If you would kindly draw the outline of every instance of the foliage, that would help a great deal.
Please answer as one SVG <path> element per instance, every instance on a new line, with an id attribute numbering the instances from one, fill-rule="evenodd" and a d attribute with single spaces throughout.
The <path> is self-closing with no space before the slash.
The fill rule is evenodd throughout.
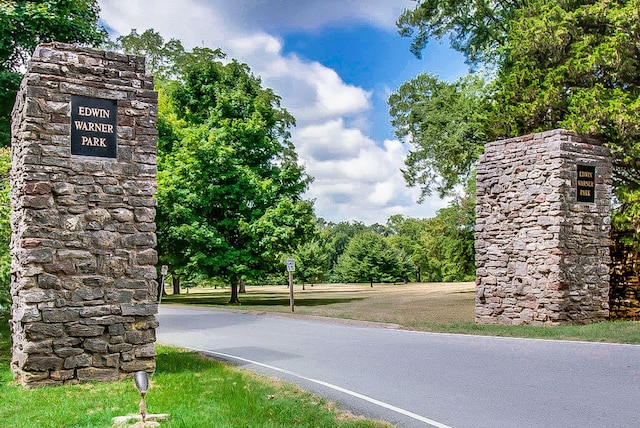
<path id="1" fill-rule="evenodd" d="M 335 268 L 336 272 L 344 282 L 387 282 L 406 281 L 411 273 L 412 266 L 406 254 L 400 250 L 395 248 L 382 236 L 370 231 L 361 233 L 352 238 L 344 252 L 339 258 Z"/>
<path id="2" fill-rule="evenodd" d="M 310 180 L 298 164 L 293 146 L 288 139 L 288 128 L 295 122 L 286 110 L 280 107 L 280 98 L 269 89 L 262 89 L 260 80 L 252 75 L 245 64 L 232 61 L 226 64 L 219 62 L 195 63 L 177 83 L 168 88 L 171 113 L 164 113 L 162 138 L 170 139 L 160 144 L 172 150 L 163 156 L 158 175 L 158 234 L 161 260 L 185 271 L 226 278 L 232 284 L 232 302 L 237 301 L 237 285 L 240 278 L 260 276 L 270 269 L 280 252 L 297 245 L 296 239 L 302 239 L 312 224 L 311 205 L 298 199 Z"/>
<path id="3" fill-rule="evenodd" d="M 413 148 L 405 160 L 407 169 L 402 172 L 409 187 L 419 185 L 421 189 L 421 202 L 435 187 L 441 197 L 453 192 L 458 184 L 466 183 L 485 143 L 489 138 L 490 133 L 487 129 L 489 104 L 487 93 L 483 80 L 474 76 L 468 76 L 453 83 L 442 82 L 432 75 L 422 74 L 403 85 L 389 97 L 390 115 L 398 137 L 409 141 Z"/>
<path id="4" fill-rule="evenodd" d="M 370 229 L 363 223 L 358 221 L 333 223 L 333 222 L 326 223 L 320 218 L 319 223 L 321 231 L 321 236 L 329 252 L 329 271 L 332 272 L 340 256 L 345 250 L 350 240 L 356 235 Z"/>
<path id="5" fill-rule="evenodd" d="M 421 256 L 427 281 L 469 281 L 475 278 L 474 228 L 475 224 L 475 197 L 473 192 L 467 191 L 466 196 L 458 198 L 447 207 L 439 210 L 435 218 L 427 220 L 426 229 L 420 240 L 424 251 Z"/>
<path id="6" fill-rule="evenodd" d="M 509 31 L 509 50 L 497 81 L 497 124 L 504 134 L 526 133 L 560 127 L 601 137 L 613 154 L 616 194 L 621 206 L 616 215 L 621 221 L 616 223 L 618 228 L 628 228 L 631 223 L 640 232 L 640 219 L 638 203 L 640 196 L 640 81 L 640 56 L 638 52 L 640 41 L 640 1 L 610 1 L 606 0 L 553 2 L 545 0 L 535 0 L 516 14 Z"/>
<path id="7" fill-rule="evenodd" d="M 415 8 L 404 13 L 397 22 L 402 35 L 414 37 L 412 49 L 418 55 L 430 37 L 450 39 L 453 47 L 463 53 L 471 64 L 484 66 L 494 71 L 494 80 L 485 93 L 491 107 L 484 121 L 484 129 L 494 130 L 494 137 L 508 137 L 561 127 L 600 137 L 604 140 L 614 157 L 615 189 L 619 204 L 614 227 L 640 231 L 640 209 L 637 205 L 640 198 L 640 149 L 637 143 L 640 137 L 640 64 L 638 50 L 640 39 L 640 0 L 553 0 L 503 1 L 419 0 Z M 411 166 L 430 179 L 434 162 L 438 160 L 433 153 L 426 151 L 411 159 Z M 444 128 L 438 135 L 444 138 L 451 129 Z M 415 126 L 423 117 L 416 116 Z"/>
<path id="8" fill-rule="evenodd" d="M 415 219 L 398 214 L 390 217 L 387 221 L 388 242 L 393 246 L 408 255 L 411 261 L 415 275 L 414 279 L 419 283 L 422 279 L 422 273 L 427 272 L 428 268 L 426 255 L 427 251 L 423 244 L 423 238 L 427 232 L 427 228 L 429 224 L 429 219 Z M 429 277 L 428 273 L 425 278 Z"/>
<path id="9" fill-rule="evenodd" d="M 0 148 L 0 321 L 7 312 L 11 302 L 9 290 L 10 286 L 10 271 L 11 259 L 9 246 L 11 237 L 10 212 L 10 189 L 9 176 L 11 165 L 11 156 L 9 148 Z"/>
<path id="10" fill-rule="evenodd" d="M 499 1 L 479 0 L 415 0 L 417 4 L 413 10 L 406 10 L 399 18 L 397 23 L 400 34 L 406 37 L 413 37 L 411 52 L 419 58 L 430 38 L 440 39 L 449 38 L 452 47 L 463 53 L 471 64 L 495 62 L 499 60 L 503 48 L 507 41 L 507 31 L 512 17 L 516 9 L 527 2 L 516 0 L 503 0 Z"/>
<path id="11" fill-rule="evenodd" d="M 0 147 L 6 147 L 10 145 L 9 131 L 10 127 L 10 116 L 21 77 L 20 69 L 26 62 L 37 45 L 41 43 L 54 41 L 72 43 L 79 43 L 96 46 L 106 40 L 107 32 L 98 22 L 99 9 L 98 2 L 94 0 L 64 0 L 58 1 L 44 0 L 28 1 L 21 0 L 17 1 L 0 1 L 0 25 L 3 29 L 0 33 Z"/>
<path id="12" fill-rule="evenodd" d="M 151 28 L 139 35 L 136 29 L 132 29 L 130 34 L 117 37 L 115 45 L 130 54 L 146 57 L 146 66 L 147 72 L 162 80 L 178 79 L 186 73 L 188 69 L 196 64 L 204 64 L 224 58 L 224 55 L 220 49 L 212 49 L 204 47 L 195 47 L 190 52 L 185 51 L 181 41 L 173 38 L 166 42 L 160 34 Z"/>
<path id="13" fill-rule="evenodd" d="M 300 281 L 310 283 L 323 281 L 327 275 L 329 264 L 329 253 L 323 245 L 316 239 L 306 242 L 298 246 L 295 255 L 296 265 L 295 277 Z"/>

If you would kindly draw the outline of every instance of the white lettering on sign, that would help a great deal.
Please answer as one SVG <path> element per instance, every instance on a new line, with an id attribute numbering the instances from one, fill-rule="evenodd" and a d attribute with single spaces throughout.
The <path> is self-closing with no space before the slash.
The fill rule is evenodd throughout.
<path id="1" fill-rule="evenodd" d="M 84 106 L 78 106 L 78 114 L 81 116 L 87 116 L 103 118 L 110 118 L 110 112 L 108 109 L 88 107 Z"/>
<path id="2" fill-rule="evenodd" d="M 81 136 L 81 143 L 84 146 L 107 147 L 106 140 L 106 138 L 94 137 Z"/>
<path id="3" fill-rule="evenodd" d="M 114 133 L 114 128 L 112 124 L 102 123 L 89 122 L 79 121 L 74 121 L 75 127 L 77 130 L 86 131 L 108 133 Z"/>

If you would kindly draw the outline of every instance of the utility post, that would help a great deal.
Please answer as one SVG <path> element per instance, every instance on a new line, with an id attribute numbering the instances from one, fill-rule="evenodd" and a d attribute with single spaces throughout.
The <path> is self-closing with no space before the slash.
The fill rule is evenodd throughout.
<path id="1" fill-rule="evenodd" d="M 165 289 L 165 279 L 168 272 L 168 266 L 166 265 L 162 265 L 161 268 L 161 274 L 159 287 L 158 294 L 158 303 L 161 303 L 162 297 L 164 293 Z"/>
<path id="2" fill-rule="evenodd" d="M 294 310 L 294 301 L 293 278 L 293 273 L 295 270 L 295 260 L 292 258 L 288 258 L 286 261 L 287 270 L 289 275 L 289 281 L 290 303 L 291 311 L 293 314 Z"/>

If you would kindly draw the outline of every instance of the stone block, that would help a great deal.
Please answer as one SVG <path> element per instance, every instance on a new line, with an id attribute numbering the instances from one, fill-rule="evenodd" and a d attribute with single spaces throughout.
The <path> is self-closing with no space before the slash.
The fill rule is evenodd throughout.
<path id="1" fill-rule="evenodd" d="M 82 367 L 90 367 L 92 359 L 91 356 L 85 353 L 68 357 L 64 361 L 64 369 L 70 369 Z"/>
<path id="2" fill-rule="evenodd" d="M 158 312 L 158 307 L 157 303 L 143 303 L 139 304 L 123 304 L 121 307 L 123 317 L 124 316 L 130 315 L 141 316 L 145 316 L 154 315 Z"/>
<path id="3" fill-rule="evenodd" d="M 142 371 L 153 372 L 155 369 L 155 360 L 151 358 L 149 359 L 137 359 L 130 361 L 121 363 L 120 367 L 123 372 L 134 373 L 132 372 Z"/>
<path id="4" fill-rule="evenodd" d="M 25 361 L 22 365 L 22 369 L 26 371 L 36 371 L 41 372 L 49 370 L 54 370 L 63 369 L 64 359 L 56 356 L 51 355 L 29 354 Z"/>
<path id="5" fill-rule="evenodd" d="M 64 328 L 63 324 L 59 323 L 54 323 L 35 322 L 31 323 L 24 324 L 24 331 L 26 339 L 30 341 L 36 341 L 55 337 L 59 337 L 64 335 Z"/>
<path id="6" fill-rule="evenodd" d="M 87 368 L 81 368 L 76 371 L 78 380 L 81 382 L 100 381 L 106 382 L 111 381 L 115 381 L 119 379 L 119 371 L 115 368 L 99 368 L 89 367 Z"/>
<path id="7" fill-rule="evenodd" d="M 88 325 L 77 323 L 71 323 L 66 326 L 66 330 L 68 335 L 75 337 L 91 337 L 100 336 L 104 333 L 105 327 L 101 325 Z"/>
<path id="8" fill-rule="evenodd" d="M 49 323 L 64 323 L 72 321 L 76 321 L 80 318 L 78 309 L 62 308 L 46 308 L 42 310 L 42 321 Z"/>
<path id="9" fill-rule="evenodd" d="M 130 344 L 139 345 L 155 342 L 155 330 L 145 330 L 141 331 L 129 331 L 125 332 L 125 341 Z"/>
<path id="10" fill-rule="evenodd" d="M 101 338 L 87 338 L 84 342 L 83 346 L 86 351 L 89 351 L 94 353 L 103 354 L 107 353 L 108 349 L 108 344 L 106 340 Z"/>

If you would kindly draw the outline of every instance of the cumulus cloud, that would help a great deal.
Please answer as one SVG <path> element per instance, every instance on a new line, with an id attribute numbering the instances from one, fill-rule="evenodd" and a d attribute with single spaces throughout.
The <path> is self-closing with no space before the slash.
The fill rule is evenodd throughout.
<path id="1" fill-rule="evenodd" d="M 281 42 L 276 38 L 263 33 L 231 40 L 228 46 L 232 55 L 241 58 L 250 64 L 255 73 L 259 75 L 269 87 L 271 87 L 280 95 L 299 122 L 307 122 L 357 114 L 370 108 L 370 93 L 358 87 L 346 84 L 335 71 L 317 62 L 303 61 L 295 55 L 283 56 Z"/>
<path id="2" fill-rule="evenodd" d="M 365 23 L 391 29 L 404 7 L 412 7 L 413 1 L 363 0 L 272 0 L 266 1 L 244 0 L 186 0 L 178 2 L 171 0 L 100 0 L 103 21 L 117 34 L 128 34 L 133 27 L 141 32 L 149 28 L 156 30 L 166 39 L 173 38 L 180 39 L 187 48 L 203 45 L 220 48 L 230 56 L 248 64 L 256 76 L 260 76 L 266 86 L 282 97 L 282 103 L 296 118 L 298 126 L 292 133 L 292 140 L 308 173 L 315 178 L 306 196 L 316 200 L 316 214 L 330 221 L 357 220 L 367 223 L 384 223 L 389 216 L 398 213 L 418 217 L 432 216 L 437 206 L 419 207 L 414 202 L 418 196 L 418 190 L 406 188 L 401 172 L 407 149 L 399 141 L 391 140 L 376 142 L 366 135 L 373 94 L 360 87 L 347 83 L 333 70 L 317 62 L 303 60 L 294 54 L 283 54 L 283 45 L 275 28 L 312 29 L 343 23 Z"/>

